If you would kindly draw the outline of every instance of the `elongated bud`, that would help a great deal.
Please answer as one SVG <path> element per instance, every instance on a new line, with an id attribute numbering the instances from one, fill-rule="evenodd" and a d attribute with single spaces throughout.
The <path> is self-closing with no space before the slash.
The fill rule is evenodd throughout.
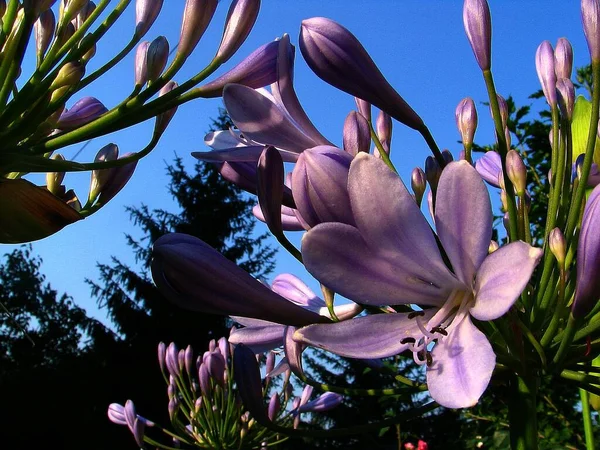
<path id="1" fill-rule="evenodd" d="M 145 35 L 156 19 L 163 5 L 163 0 L 136 0 L 136 34 L 140 37 Z"/>
<path id="2" fill-rule="evenodd" d="M 371 104 L 366 101 L 361 99 L 357 97 L 355 97 L 355 102 L 357 106 L 358 111 L 367 121 L 371 121 Z"/>
<path id="3" fill-rule="evenodd" d="M 344 123 L 343 134 L 343 149 L 352 156 L 356 156 L 360 152 L 369 152 L 371 141 L 370 128 L 366 118 L 361 114 L 355 111 L 351 111 L 347 116 Z"/>
<path id="4" fill-rule="evenodd" d="M 69 87 L 74 85 L 78 83 L 82 78 L 85 73 L 85 67 L 77 62 L 69 62 L 62 66 L 59 70 L 56 77 L 53 81 L 49 88 L 50 92 L 61 87 Z"/>
<path id="5" fill-rule="evenodd" d="M 478 123 L 478 119 L 475 104 L 472 98 L 466 98 L 461 100 L 456 109 L 455 116 L 456 122 L 464 147 L 468 147 L 472 146 L 475 132 Z"/>
<path id="6" fill-rule="evenodd" d="M 543 41 L 538 48 L 536 54 L 536 68 L 543 92 L 549 105 L 554 108 L 557 104 L 556 85 L 555 60 L 554 51 L 550 42 L 548 41 Z"/>
<path id="7" fill-rule="evenodd" d="M 186 371 L 190 376 L 192 375 L 193 363 L 193 350 L 191 346 L 192 345 L 188 345 L 185 350 L 184 355 L 184 364 Z"/>
<path id="8" fill-rule="evenodd" d="M 260 0 L 234 0 L 229 9 L 220 46 L 216 54 L 215 59 L 223 63 L 229 59 L 239 48 L 246 39 L 254 25 L 260 8 Z"/>
<path id="9" fill-rule="evenodd" d="M 515 193 L 520 196 L 524 195 L 527 183 L 526 178 L 527 170 L 518 152 L 514 150 L 510 150 L 507 154 L 506 159 L 506 164 L 507 174 L 515 189 Z"/>
<path id="10" fill-rule="evenodd" d="M 178 350 L 175 343 L 171 342 L 167 348 L 166 353 L 166 366 L 169 373 L 173 378 L 177 378 L 179 376 L 180 372 L 178 361 Z"/>
<path id="11" fill-rule="evenodd" d="M 276 391 L 275 393 L 273 393 L 269 402 L 268 409 L 268 418 L 272 421 L 274 421 L 279 413 L 281 406 L 279 395 Z"/>
<path id="12" fill-rule="evenodd" d="M 600 186 L 596 186 L 590 195 L 584 210 L 578 244 L 577 251 L 577 272 L 575 297 L 571 308 L 574 318 L 582 318 L 594 308 L 600 297 Z"/>
<path id="13" fill-rule="evenodd" d="M 562 37 L 557 40 L 554 52 L 555 62 L 555 68 L 556 78 L 560 80 L 561 78 L 570 79 L 572 74 L 573 58 L 573 50 L 569 41 L 566 38 Z"/>
<path id="14" fill-rule="evenodd" d="M 497 99 L 503 128 L 507 127 L 509 113 L 508 109 L 508 105 L 505 99 L 505 98 L 500 95 L 497 95 Z M 492 116 L 493 118 L 493 114 L 492 112 Z"/>
<path id="15" fill-rule="evenodd" d="M 169 53 L 169 44 L 167 40 L 164 36 L 159 36 L 148 46 L 146 59 L 147 69 L 147 78 L 149 82 L 153 82 L 158 79 L 166 66 Z"/>
<path id="16" fill-rule="evenodd" d="M 463 8 L 463 20 L 466 33 L 478 64 L 483 72 L 491 69 L 491 20 L 489 6 L 486 0 L 465 0 Z"/>
<path id="17" fill-rule="evenodd" d="M 392 122 L 391 118 L 388 114 L 383 111 L 380 111 L 377 118 L 376 125 L 376 132 L 379 139 L 385 151 L 389 154 L 391 149 L 392 127 Z"/>
<path id="18" fill-rule="evenodd" d="M 273 370 L 275 366 L 275 353 L 272 351 L 270 351 L 267 356 L 266 360 L 265 369 L 265 373 L 267 377 Z"/>
<path id="19" fill-rule="evenodd" d="M 433 190 L 437 189 L 438 182 L 442 172 L 440 167 L 438 163 L 434 157 L 428 156 L 425 162 L 425 172 L 426 178 Z"/>
<path id="20" fill-rule="evenodd" d="M 181 58 L 185 59 L 189 56 L 196 46 L 207 28 L 213 16 L 217 6 L 217 0 L 186 0 L 185 8 L 183 13 L 183 17 L 180 38 L 176 58 Z"/>
<path id="21" fill-rule="evenodd" d="M 90 1 L 80 9 L 76 17 L 73 21 L 74 21 L 75 30 L 79 30 L 83 25 L 88 18 L 94 11 L 96 8 L 96 4 L 92 1 Z"/>
<path id="22" fill-rule="evenodd" d="M 170 419 L 173 422 L 179 410 L 179 406 L 180 406 L 178 399 L 174 397 L 169 400 L 168 407 L 168 411 Z"/>
<path id="23" fill-rule="evenodd" d="M 450 164 L 449 163 L 454 161 L 454 159 L 452 154 L 449 149 L 445 149 L 441 152 L 442 154 L 442 156 L 446 164 Z"/>
<path id="24" fill-rule="evenodd" d="M 48 190 L 55 195 L 59 194 L 61 190 L 61 185 L 64 178 L 65 174 L 64 172 L 50 172 L 46 174 L 46 186 Z M 66 159 L 60 154 L 55 154 L 51 156 L 51 159 L 56 160 L 64 161 Z"/>
<path id="25" fill-rule="evenodd" d="M 93 97 L 84 97 L 75 103 L 71 109 L 61 115 L 57 124 L 57 128 L 65 130 L 77 128 L 96 119 L 108 111 L 106 107 L 97 99 Z"/>
<path id="26" fill-rule="evenodd" d="M 61 6 L 66 5 L 61 8 L 59 22 L 63 24 L 71 21 L 78 13 L 82 8 L 86 6 L 89 0 L 69 0 L 65 3 L 61 1 Z"/>
<path id="27" fill-rule="evenodd" d="M 502 189 L 500 193 L 501 207 L 502 208 L 500 208 L 503 213 L 506 213 L 508 210 L 508 199 L 507 195 L 506 190 Z"/>
<path id="28" fill-rule="evenodd" d="M 299 407 L 298 412 L 324 412 L 332 409 L 338 406 L 343 401 L 343 396 L 337 393 L 331 392 L 326 392 L 318 397 L 314 400 L 307 403 Z"/>
<path id="29" fill-rule="evenodd" d="M 154 134 L 160 134 L 164 133 L 168 125 L 174 116 L 176 112 L 178 107 L 176 106 L 160 114 L 156 117 L 156 121 L 154 130 Z M 176 82 L 171 80 L 172 81 L 167 82 L 159 92 L 159 97 L 162 96 L 175 89 L 178 85 Z"/>
<path id="30" fill-rule="evenodd" d="M 600 60 L 600 0 L 581 0 L 581 13 L 584 32 L 590 52 L 590 56 L 593 62 Z"/>
<path id="31" fill-rule="evenodd" d="M 400 122 L 414 129 L 421 129 L 424 125 L 422 120 L 418 115 L 387 81 L 357 38 L 346 29 L 337 23 L 325 18 L 317 17 L 302 21 L 299 44 L 303 56 L 309 66 L 317 76 L 339 89 L 364 100 L 378 107 Z"/>
<path id="32" fill-rule="evenodd" d="M 224 357 L 222 356 L 220 352 L 214 351 L 216 352 L 211 352 L 206 362 L 207 367 L 209 375 L 214 379 L 217 384 L 223 387 L 225 383 L 224 375 L 225 375 L 226 366 Z"/>
<path id="33" fill-rule="evenodd" d="M 561 112 L 567 119 L 570 123 L 572 121 L 574 108 L 575 98 L 575 89 L 573 84 L 571 80 L 566 78 L 562 78 L 556 83 L 556 87 L 558 94 L 559 105 Z"/>
<path id="34" fill-rule="evenodd" d="M 416 203 L 420 206 L 422 201 L 423 196 L 426 189 L 426 176 L 422 169 L 417 167 L 411 172 L 411 186 L 415 196 Z"/>
<path id="35" fill-rule="evenodd" d="M 93 202 L 97 197 L 108 182 L 110 178 L 110 169 L 98 169 L 92 171 L 88 201 Z M 112 143 L 105 146 L 99 150 L 95 157 L 94 162 L 103 162 L 116 160 L 118 157 L 118 146 Z"/>
<path id="36" fill-rule="evenodd" d="M 254 353 L 248 348 L 242 344 L 238 344 L 235 348 L 233 359 L 235 380 L 244 405 L 259 423 L 269 422 L 269 418 L 265 410 L 263 400 L 262 382 L 259 367 L 256 361 Z"/>
<path id="37" fill-rule="evenodd" d="M 146 41 L 142 41 L 136 48 L 135 61 L 135 86 L 142 86 L 146 84 L 148 80 L 147 52 L 151 42 Z"/>
<path id="38" fill-rule="evenodd" d="M 161 372 L 165 373 L 166 365 L 165 367 L 166 350 L 166 346 L 164 342 L 160 342 L 157 349 L 159 366 L 161 370 Z"/>
<path id="39" fill-rule="evenodd" d="M 354 223 L 347 187 L 349 166 L 353 158 L 347 153 L 332 146 L 318 146 L 301 152 L 292 174 L 292 192 L 296 206 L 302 217 L 311 228 L 322 222 L 339 222 L 353 225 Z"/>
<path id="40" fill-rule="evenodd" d="M 53 37 L 56 23 L 54 14 L 52 10 L 48 9 L 42 13 L 34 24 L 34 28 L 36 47 L 36 52 L 38 65 L 41 63 Z"/>
<path id="41" fill-rule="evenodd" d="M 564 264 L 566 256 L 566 241 L 562 232 L 558 227 L 557 227 L 550 231 L 549 238 L 549 245 L 550 249 L 560 265 Z"/>

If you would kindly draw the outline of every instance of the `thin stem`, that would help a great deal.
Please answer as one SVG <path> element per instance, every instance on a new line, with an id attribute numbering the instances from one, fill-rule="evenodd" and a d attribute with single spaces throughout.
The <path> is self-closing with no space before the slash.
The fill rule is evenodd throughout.
<path id="1" fill-rule="evenodd" d="M 579 391 L 581 400 L 582 408 L 582 413 L 586 446 L 586 450 L 595 450 L 594 437 L 592 425 L 591 416 L 589 397 L 589 393 L 585 390 L 580 388 Z"/>
<path id="2" fill-rule="evenodd" d="M 509 406 L 510 438 L 512 450 L 538 450 L 537 410 L 536 405 L 537 389 L 536 384 L 538 380 L 534 377 L 526 377 L 515 375 L 511 381 L 511 400 Z"/>
<path id="3" fill-rule="evenodd" d="M 425 140 L 427 144 L 431 150 L 435 158 L 441 169 L 445 168 L 446 162 L 430 131 L 424 124 L 423 127 L 418 130 L 419 132 Z"/>
<path id="4" fill-rule="evenodd" d="M 391 161 L 388 154 L 383 147 L 377 135 L 371 122 L 369 122 L 369 125 L 371 138 L 375 145 L 378 151 L 381 158 L 386 164 L 393 172 L 398 173 L 395 167 Z"/>

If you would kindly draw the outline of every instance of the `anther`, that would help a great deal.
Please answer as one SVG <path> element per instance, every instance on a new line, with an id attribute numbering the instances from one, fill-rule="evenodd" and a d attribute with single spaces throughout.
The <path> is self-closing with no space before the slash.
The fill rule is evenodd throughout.
<path id="1" fill-rule="evenodd" d="M 407 319 L 413 319 L 417 317 L 424 316 L 425 314 L 425 312 L 423 311 L 416 311 L 409 313 L 407 317 L 409 318 Z"/>

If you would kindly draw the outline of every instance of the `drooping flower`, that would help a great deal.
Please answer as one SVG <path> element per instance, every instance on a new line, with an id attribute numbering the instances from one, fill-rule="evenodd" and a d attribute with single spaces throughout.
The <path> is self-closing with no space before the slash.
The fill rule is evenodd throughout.
<path id="1" fill-rule="evenodd" d="M 338 223 L 320 224 L 309 231 L 301 242 L 304 263 L 310 273 L 336 292 L 360 304 L 376 305 L 415 304 L 425 309 L 408 313 L 377 314 L 323 326 L 309 326 L 296 331 L 293 339 L 353 358 L 381 358 L 411 350 L 417 363 L 427 365 L 427 380 L 431 396 L 444 407 L 460 408 L 474 405 L 487 387 L 495 365 L 495 354 L 486 336 L 474 325 L 472 318 L 482 321 L 494 320 L 507 312 L 520 295 L 542 255 L 542 251 L 520 241 L 506 245 L 488 256 L 492 230 L 492 214 L 490 200 L 482 180 L 473 167 L 464 161 L 449 163 L 440 176 L 436 199 L 435 222 L 438 237 L 452 266 L 453 272 L 445 264 L 428 223 L 398 176 L 390 171 L 383 162 L 372 156 L 359 154 L 350 166 L 348 189 L 356 226 Z"/>

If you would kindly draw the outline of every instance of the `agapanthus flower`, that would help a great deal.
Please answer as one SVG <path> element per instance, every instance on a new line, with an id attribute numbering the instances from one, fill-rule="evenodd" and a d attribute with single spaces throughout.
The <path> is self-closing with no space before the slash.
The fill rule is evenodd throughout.
<path id="1" fill-rule="evenodd" d="M 521 241 L 511 243 L 488 255 L 492 232 L 492 214 L 489 196 L 477 171 L 465 161 L 449 163 L 440 176 L 436 198 L 435 221 L 437 235 L 453 270 L 447 267 L 430 226 L 401 180 L 380 159 L 360 153 L 351 164 L 348 179 L 348 190 L 356 226 L 339 223 L 326 223 L 315 226 L 302 239 L 302 252 L 305 266 L 317 279 L 336 292 L 360 304 L 375 305 L 417 305 L 423 309 L 409 313 L 376 314 L 324 326 L 309 326 L 296 331 L 294 339 L 350 358 L 381 358 L 411 350 L 416 362 L 427 366 L 427 381 L 431 396 L 444 407 L 459 408 L 475 405 L 487 386 L 494 370 L 496 357 L 488 339 L 473 322 L 494 320 L 508 311 L 524 289 L 543 252 Z"/>

